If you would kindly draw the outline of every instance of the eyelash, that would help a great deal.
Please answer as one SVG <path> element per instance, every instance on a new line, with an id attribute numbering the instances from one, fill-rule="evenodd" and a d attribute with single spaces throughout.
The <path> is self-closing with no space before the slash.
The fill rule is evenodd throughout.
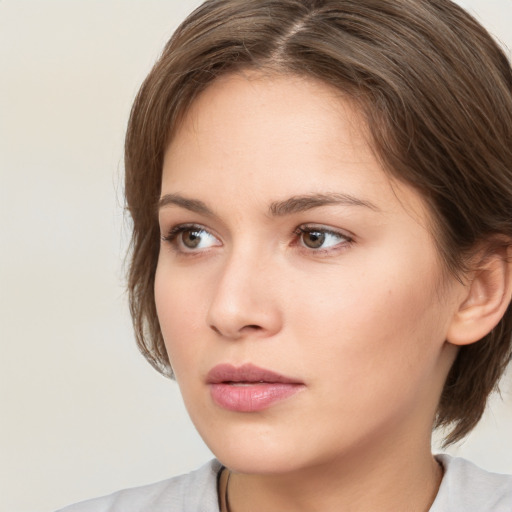
<path id="1" fill-rule="evenodd" d="M 185 250 L 179 247 L 180 241 L 178 238 L 186 231 L 191 231 L 202 232 L 207 233 L 216 238 L 209 230 L 202 226 L 197 224 L 179 224 L 170 229 L 167 235 L 162 235 L 161 240 L 169 244 L 177 254 L 181 255 L 192 256 L 196 255 L 201 251 L 194 251 L 194 249 Z"/>
<path id="2" fill-rule="evenodd" d="M 297 238 L 295 244 L 300 246 L 301 248 L 309 253 L 312 253 L 318 256 L 327 255 L 343 250 L 355 243 L 353 237 L 344 232 L 338 231 L 317 225 L 300 225 L 294 232 L 294 234 Z M 310 234 L 313 233 L 320 233 L 324 235 L 333 236 L 339 238 L 340 242 L 331 247 L 314 249 L 306 246 L 303 241 L 301 243 L 301 235 Z"/>
<path id="3" fill-rule="evenodd" d="M 179 234 L 186 230 L 194 230 L 201 231 L 206 229 L 201 226 L 194 224 L 180 224 L 171 228 L 167 235 L 162 235 L 162 240 L 168 242 L 173 242 Z"/>
<path id="4" fill-rule="evenodd" d="M 303 250 L 307 252 L 318 256 L 331 254 L 349 247 L 354 243 L 354 239 L 348 234 L 321 226 L 315 225 L 301 225 L 294 230 L 293 234 L 296 238 L 292 245 L 298 246 Z M 186 231 L 194 231 L 207 233 L 215 238 L 218 238 L 203 226 L 196 224 L 180 224 L 171 228 L 167 235 L 162 235 L 161 240 L 169 244 L 177 254 L 189 257 L 204 253 L 205 249 L 195 250 L 191 248 L 185 249 L 179 247 L 180 241 L 179 236 Z M 308 247 L 300 240 L 303 235 L 315 233 L 320 233 L 324 235 L 337 237 L 343 240 L 332 247 L 326 248 L 314 248 Z"/>

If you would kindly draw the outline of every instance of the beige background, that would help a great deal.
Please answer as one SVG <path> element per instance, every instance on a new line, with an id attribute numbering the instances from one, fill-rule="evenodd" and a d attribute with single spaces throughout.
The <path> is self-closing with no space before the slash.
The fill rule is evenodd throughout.
<path id="1" fill-rule="evenodd" d="M 123 287 L 123 255 L 128 237 L 123 218 L 121 182 L 123 136 L 129 108 L 139 85 L 174 28 L 199 1 L 187 0 L 66 0 L 0 0 L 0 341 L 0 512 L 48 512 L 67 503 L 164 478 L 194 468 L 211 456 L 193 429 L 184 411 L 176 385 L 161 377 L 146 364 L 134 346 Z M 495 402 L 479 428 L 462 447 L 453 450 L 492 470 L 512 472 L 512 384 L 504 384 L 504 403 Z M 464 3 L 499 37 L 512 48 L 512 0 L 469 0 Z"/>

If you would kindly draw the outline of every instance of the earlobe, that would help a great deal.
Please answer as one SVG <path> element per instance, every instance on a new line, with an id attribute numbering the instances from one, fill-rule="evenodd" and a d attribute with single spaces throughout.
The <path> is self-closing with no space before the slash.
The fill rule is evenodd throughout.
<path id="1" fill-rule="evenodd" d="M 453 318 L 447 334 L 447 341 L 455 345 L 467 345 L 478 341 L 488 334 L 499 322 L 505 313 L 512 297 L 512 246 L 501 246 L 489 253 L 487 252 L 474 271 L 466 287 L 465 294 Z"/>

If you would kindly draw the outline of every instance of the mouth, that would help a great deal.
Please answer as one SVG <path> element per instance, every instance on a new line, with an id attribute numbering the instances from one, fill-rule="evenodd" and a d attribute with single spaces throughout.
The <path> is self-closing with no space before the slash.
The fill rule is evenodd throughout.
<path id="1" fill-rule="evenodd" d="M 207 376 L 206 381 L 210 389 L 211 397 L 215 404 L 224 409 L 237 412 L 257 412 L 268 408 L 273 405 L 290 397 L 305 387 L 304 383 L 295 379 L 249 364 L 238 367 L 227 364 L 220 364 L 211 369 Z"/>

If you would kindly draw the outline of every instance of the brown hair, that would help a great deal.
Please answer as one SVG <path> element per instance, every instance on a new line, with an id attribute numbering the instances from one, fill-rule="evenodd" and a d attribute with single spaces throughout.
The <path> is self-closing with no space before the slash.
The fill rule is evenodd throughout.
<path id="1" fill-rule="evenodd" d="M 160 193 L 164 150 L 191 102 L 218 76 L 247 68 L 313 77 L 334 86 L 353 99 L 365 115 L 376 153 L 389 173 L 416 188 L 428 203 L 434 220 L 433 232 L 447 269 L 459 276 L 469 253 L 478 243 L 500 234 L 504 244 L 512 238 L 512 71 L 506 56 L 482 26 L 450 0 L 209 0 L 190 15 L 174 34 L 140 90 L 132 110 L 127 133 L 125 153 L 127 206 L 134 222 L 129 273 L 130 306 L 139 347 L 149 362 L 164 374 L 172 375 L 156 312 L 153 287 L 160 242 L 156 206 Z M 498 326 L 481 341 L 461 348 L 447 379 L 438 408 L 436 426 L 452 426 L 446 445 L 464 437 L 479 421 L 487 400 L 511 358 L 512 310 L 510 306 Z"/>

